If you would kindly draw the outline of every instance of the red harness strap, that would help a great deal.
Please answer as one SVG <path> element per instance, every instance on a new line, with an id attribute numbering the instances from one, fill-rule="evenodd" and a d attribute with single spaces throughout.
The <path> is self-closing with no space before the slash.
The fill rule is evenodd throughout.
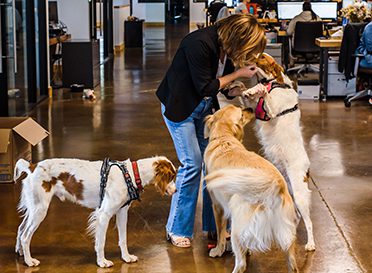
<path id="1" fill-rule="evenodd" d="M 139 191 L 142 192 L 143 190 L 142 182 L 140 176 L 137 162 L 135 161 L 130 162 L 132 163 L 132 169 L 134 174 L 135 182 Z"/>
<path id="2" fill-rule="evenodd" d="M 256 118 L 264 121 L 268 121 L 271 119 L 268 115 L 264 107 L 264 104 L 265 102 L 263 97 L 260 97 L 256 107 L 255 114 Z M 280 87 L 280 88 L 289 89 L 290 87 L 289 85 L 285 84 L 278 84 L 277 82 L 273 82 L 271 81 L 266 84 L 265 84 L 269 94 L 273 89 Z M 297 110 L 297 106 L 296 104 L 293 108 L 286 110 L 276 116 L 280 116 L 293 111 Z"/>
<path id="3" fill-rule="evenodd" d="M 264 107 L 264 98 L 262 97 L 260 97 L 256 107 L 255 114 L 256 118 L 261 120 L 266 121 L 270 120 L 270 118 L 267 113 Z M 265 85 L 265 86 L 268 91 L 268 93 L 270 93 L 272 89 L 272 85 L 271 82 L 270 82 Z"/>

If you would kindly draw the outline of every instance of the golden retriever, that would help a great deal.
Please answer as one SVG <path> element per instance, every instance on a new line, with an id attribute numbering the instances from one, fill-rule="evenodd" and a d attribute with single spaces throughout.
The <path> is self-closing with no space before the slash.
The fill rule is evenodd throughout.
<path id="1" fill-rule="evenodd" d="M 298 272 L 295 256 L 296 229 L 298 221 L 293 201 L 289 193 L 285 180 L 278 170 L 271 163 L 255 153 L 246 150 L 241 142 L 244 134 L 243 128 L 253 117 L 252 113 L 241 108 L 229 105 L 206 118 L 205 131 L 205 136 L 209 138 L 209 143 L 206 149 L 204 157 L 207 175 L 205 178 L 212 200 L 217 229 L 218 242 L 216 247 L 210 250 L 209 256 L 214 257 L 221 256 L 225 250 L 226 239 L 225 234 L 227 218 L 231 218 L 231 239 L 232 247 L 235 257 L 235 266 L 233 273 L 243 272 L 246 268 L 246 257 L 247 251 L 268 251 L 274 243 L 287 254 L 289 272 Z"/>

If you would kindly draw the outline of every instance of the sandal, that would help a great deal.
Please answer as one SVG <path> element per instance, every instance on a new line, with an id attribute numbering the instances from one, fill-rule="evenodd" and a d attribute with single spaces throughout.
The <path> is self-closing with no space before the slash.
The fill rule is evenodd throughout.
<path id="1" fill-rule="evenodd" d="M 189 238 L 180 236 L 172 235 L 167 234 L 167 240 L 171 242 L 174 246 L 182 248 L 187 248 L 191 247 L 191 242 Z"/>

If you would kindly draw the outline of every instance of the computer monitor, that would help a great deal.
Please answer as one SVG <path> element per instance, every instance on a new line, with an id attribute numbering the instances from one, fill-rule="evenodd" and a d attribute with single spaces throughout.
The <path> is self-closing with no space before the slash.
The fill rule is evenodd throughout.
<path id="1" fill-rule="evenodd" d="M 337 19 L 337 2 L 312 2 L 311 5 L 314 12 L 322 19 L 333 19 L 333 20 Z"/>
<path id="2" fill-rule="evenodd" d="M 277 2 L 277 12 L 279 20 L 289 20 L 302 12 L 303 4 L 305 2 Z M 337 2 L 311 2 L 312 9 L 320 18 L 325 19 L 337 19 Z"/>
<path id="3" fill-rule="evenodd" d="M 57 23 L 59 22 L 58 15 L 58 8 L 57 1 L 50 1 L 48 2 L 49 8 L 49 22 L 52 23 Z"/>
<path id="4" fill-rule="evenodd" d="M 277 15 L 279 20 L 289 20 L 291 19 L 302 12 L 302 10 L 303 2 L 277 2 Z"/>

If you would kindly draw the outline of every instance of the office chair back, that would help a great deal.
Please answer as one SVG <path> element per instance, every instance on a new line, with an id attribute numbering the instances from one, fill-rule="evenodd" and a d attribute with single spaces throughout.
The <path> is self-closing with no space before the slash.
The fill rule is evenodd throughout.
<path id="1" fill-rule="evenodd" d="M 213 1 L 210 4 L 209 8 L 208 6 L 208 13 L 210 17 L 210 23 L 214 24 L 216 22 L 217 18 L 218 15 L 221 9 L 225 6 L 226 6 L 226 3 L 218 1 Z"/>
<path id="2" fill-rule="evenodd" d="M 308 22 L 297 22 L 295 28 L 294 40 L 294 44 L 293 48 L 295 52 L 302 53 L 319 53 L 320 49 L 315 43 L 315 39 L 319 37 L 323 36 L 323 26 L 321 21 L 312 21 Z"/>

